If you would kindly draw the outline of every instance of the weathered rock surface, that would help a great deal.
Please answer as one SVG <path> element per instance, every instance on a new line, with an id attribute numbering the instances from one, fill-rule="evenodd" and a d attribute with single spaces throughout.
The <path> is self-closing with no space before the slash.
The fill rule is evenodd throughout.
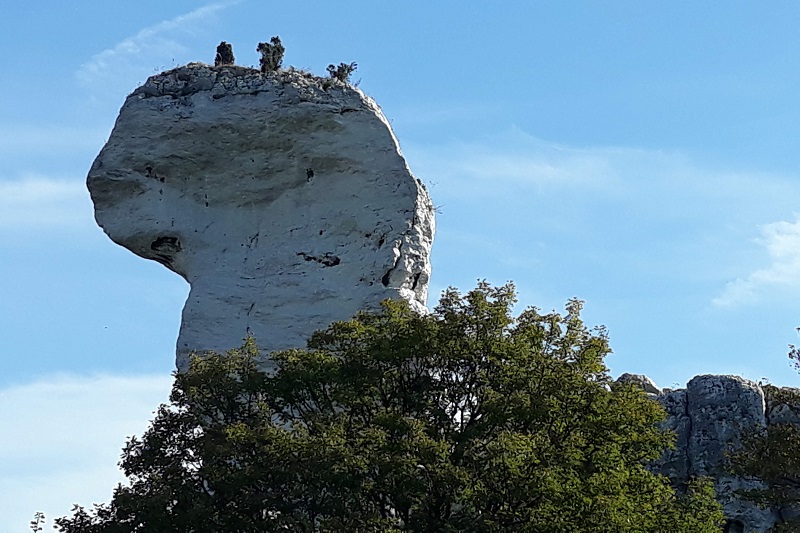
<path id="1" fill-rule="evenodd" d="M 635 385 L 645 391 L 649 395 L 658 395 L 662 393 L 661 389 L 659 389 L 653 380 L 646 375 L 625 373 L 616 380 L 621 383 L 630 383 Z"/>
<path id="2" fill-rule="evenodd" d="M 760 384 L 736 376 L 718 375 L 701 375 L 692 379 L 685 389 L 665 390 L 654 398 L 661 402 L 668 414 L 665 425 L 676 433 L 676 449 L 666 452 L 653 468 L 679 484 L 699 475 L 714 478 L 719 501 L 723 504 L 725 514 L 730 520 L 726 532 L 765 532 L 791 509 L 763 509 L 738 497 L 736 491 L 756 487 L 756 483 L 730 475 L 726 467 L 725 452 L 740 446 L 744 434 L 754 429 L 776 423 L 800 422 L 800 407 L 777 401 L 768 401 Z M 634 382 L 650 393 L 650 384 L 657 388 L 648 377 L 627 375 L 625 379 L 621 376 L 618 381 Z"/>
<path id="3" fill-rule="evenodd" d="M 193 64 L 153 76 L 124 102 L 111 136 L 91 167 L 87 182 L 94 203 L 96 220 L 112 240 L 144 258 L 155 260 L 184 277 L 192 287 L 183 311 L 177 350 L 177 368 L 186 368 L 190 351 L 223 350 L 238 346 L 249 331 L 265 351 L 304 346 L 309 334 L 334 322 L 352 317 L 358 310 L 374 308 L 385 298 L 403 298 L 420 311 L 425 309 L 430 271 L 429 253 L 434 231 L 434 210 L 424 186 L 409 170 L 386 119 L 374 101 L 352 86 L 294 71 L 265 74 L 250 68 Z"/>

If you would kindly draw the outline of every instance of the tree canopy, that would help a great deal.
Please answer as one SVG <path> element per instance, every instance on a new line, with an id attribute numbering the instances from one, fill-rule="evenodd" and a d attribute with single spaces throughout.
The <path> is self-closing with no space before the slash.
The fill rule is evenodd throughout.
<path id="1" fill-rule="evenodd" d="M 362 314 L 313 335 L 306 349 L 272 353 L 274 372 L 261 372 L 256 342 L 249 337 L 240 349 L 193 358 L 189 372 L 177 374 L 169 404 L 161 406 L 147 432 L 128 441 L 120 461 L 129 483 L 117 487 L 110 503 L 87 510 L 80 507 L 55 523 L 63 532 L 171 531 L 422 532 L 718 532 L 722 516 L 709 482 L 698 480 L 679 493 L 645 466 L 671 444 L 672 436 L 658 426 L 665 416 L 661 407 L 632 386 L 613 386 L 603 360 L 610 350 L 604 329 L 589 330 L 580 319 L 581 302 L 571 299 L 564 314 L 529 308 L 514 318 L 515 292 L 511 284 L 495 288 L 483 283 L 465 295 L 447 289 L 432 314 L 418 315 L 403 302 L 385 301 L 380 312 Z"/>

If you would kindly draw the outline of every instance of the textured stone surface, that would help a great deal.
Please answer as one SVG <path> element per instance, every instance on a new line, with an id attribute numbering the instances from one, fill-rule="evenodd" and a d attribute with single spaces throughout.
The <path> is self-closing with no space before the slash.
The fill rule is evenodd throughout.
<path id="1" fill-rule="evenodd" d="M 737 376 L 717 375 L 702 375 L 694 378 L 688 383 L 686 389 L 666 390 L 658 398 L 669 415 L 664 425 L 676 433 L 676 448 L 665 453 L 654 469 L 667 476 L 677 484 L 684 483 L 695 476 L 708 476 L 714 479 L 718 497 L 723 506 L 726 516 L 731 519 L 730 530 L 735 531 L 760 532 L 767 531 L 778 519 L 778 510 L 761 508 L 736 496 L 736 491 L 755 487 L 754 482 L 731 476 L 726 469 L 725 451 L 739 447 L 743 435 L 754 428 L 763 427 L 768 423 L 764 391 L 760 385 Z M 786 413 L 785 409 L 776 405 L 774 410 Z"/>
<path id="2" fill-rule="evenodd" d="M 722 375 L 703 375 L 693 378 L 684 389 L 664 389 L 661 394 L 653 394 L 658 388 L 647 376 L 624 374 L 616 381 L 635 383 L 663 405 L 668 414 L 664 426 L 676 433 L 676 448 L 666 452 L 653 468 L 680 485 L 697 476 L 708 476 L 714 479 L 718 497 L 723 506 L 725 514 L 730 520 L 726 532 L 766 532 L 782 518 L 799 512 L 793 508 L 763 509 L 738 497 L 736 491 L 757 487 L 756 482 L 731 476 L 726 467 L 725 451 L 738 448 L 747 432 L 772 424 L 785 423 L 800 423 L 800 404 L 796 401 L 798 389 L 772 389 L 769 398 L 760 384 L 736 376 Z"/>
<path id="3" fill-rule="evenodd" d="M 430 268 L 429 253 L 434 231 L 434 210 L 424 185 L 411 174 L 388 123 L 376 103 L 351 86 L 293 71 L 264 75 L 254 69 L 191 64 L 152 77 L 127 98 L 108 141 L 92 165 L 87 182 L 94 203 L 96 220 L 112 240 L 142 257 L 160 262 L 186 279 L 192 287 L 184 308 L 177 349 L 178 368 L 185 368 L 190 350 L 224 350 L 238 345 L 249 330 L 265 350 L 302 347 L 313 331 L 354 315 L 358 310 L 376 307 L 384 298 L 403 298 L 421 312 L 425 309 Z"/>
<path id="4" fill-rule="evenodd" d="M 658 395 L 662 393 L 661 389 L 659 389 L 653 380 L 646 375 L 625 373 L 616 380 L 621 383 L 632 383 L 643 390 L 650 395 Z"/>

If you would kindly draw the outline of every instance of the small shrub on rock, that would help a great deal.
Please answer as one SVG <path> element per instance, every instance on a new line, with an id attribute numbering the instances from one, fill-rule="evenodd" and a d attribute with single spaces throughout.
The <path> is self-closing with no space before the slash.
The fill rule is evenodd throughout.
<path id="1" fill-rule="evenodd" d="M 261 55 L 260 63 L 261 71 L 264 73 L 277 71 L 281 67 L 286 48 L 282 44 L 280 38 L 277 36 L 273 36 L 270 41 L 270 43 L 258 43 L 257 50 Z"/>
<path id="2" fill-rule="evenodd" d="M 326 68 L 331 78 L 336 79 L 344 83 L 348 83 L 351 75 L 357 68 L 357 63 L 353 62 L 349 64 L 343 63 L 339 63 L 338 67 L 331 64 Z"/>
<path id="3" fill-rule="evenodd" d="M 235 59 L 232 50 L 232 45 L 224 41 L 222 41 L 218 46 L 216 50 L 215 66 L 231 66 L 235 64 Z"/>

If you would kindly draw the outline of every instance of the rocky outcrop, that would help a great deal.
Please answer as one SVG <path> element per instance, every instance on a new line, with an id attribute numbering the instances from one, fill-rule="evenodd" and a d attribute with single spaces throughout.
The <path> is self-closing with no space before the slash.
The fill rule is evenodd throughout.
<path id="1" fill-rule="evenodd" d="M 113 241 L 144 258 L 155 260 L 185 278 L 191 287 L 183 313 L 177 349 L 178 369 L 186 368 L 190 351 L 223 350 L 239 345 L 249 331 L 265 351 L 303 346 L 311 333 L 389 298 L 405 298 L 416 310 L 425 311 L 430 266 L 429 253 L 434 231 L 434 209 L 424 186 L 409 170 L 386 119 L 375 102 L 350 85 L 292 70 L 265 74 L 250 68 L 192 64 L 153 76 L 126 99 L 108 141 L 91 167 L 87 182 L 94 203 L 96 221 Z"/>
<path id="2" fill-rule="evenodd" d="M 637 374 L 623 373 L 616 381 L 620 383 L 627 383 L 632 384 L 642 389 L 649 395 L 660 395 L 662 391 L 658 388 L 656 384 L 652 379 L 645 375 Z"/>
<path id="3" fill-rule="evenodd" d="M 676 433 L 676 448 L 668 451 L 653 467 L 679 485 L 696 476 L 708 476 L 714 479 L 718 497 L 729 520 L 726 531 L 735 532 L 765 532 L 792 509 L 765 509 L 738 497 L 737 491 L 759 487 L 757 482 L 732 476 L 726 466 L 725 452 L 738 448 L 747 432 L 776 423 L 800 423 L 800 407 L 780 399 L 780 395 L 767 396 L 761 385 L 737 376 L 719 375 L 703 375 L 693 378 L 684 389 L 665 389 L 661 392 L 648 377 L 625 374 L 617 380 L 636 384 L 662 403 L 668 415 L 665 425 Z M 786 397 L 798 397 L 794 393 Z"/>

